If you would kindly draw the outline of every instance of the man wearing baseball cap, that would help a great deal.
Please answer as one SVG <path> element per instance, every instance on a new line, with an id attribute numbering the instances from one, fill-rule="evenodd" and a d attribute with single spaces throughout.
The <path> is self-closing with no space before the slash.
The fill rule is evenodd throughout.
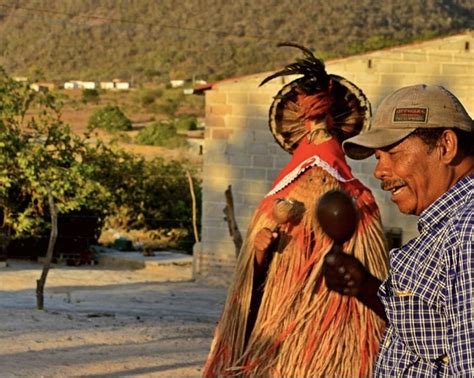
<path id="1" fill-rule="evenodd" d="M 419 235 L 401 247 L 390 250 L 390 276 L 382 283 L 364 269 L 362 264 L 350 255 L 330 253 L 325 257 L 324 272 L 327 287 L 342 294 L 354 296 L 387 320 L 387 327 L 377 361 L 375 375 L 381 377 L 404 376 L 416 377 L 435 376 L 474 376 L 474 130 L 473 121 L 457 98 L 443 87 L 431 85 L 415 85 L 400 89 L 386 97 L 379 106 L 370 130 L 348 139 L 343 144 L 344 152 L 353 159 L 364 159 L 374 154 L 377 162 L 373 175 L 381 181 L 381 188 L 391 192 L 391 199 L 402 213 L 418 215 Z"/>

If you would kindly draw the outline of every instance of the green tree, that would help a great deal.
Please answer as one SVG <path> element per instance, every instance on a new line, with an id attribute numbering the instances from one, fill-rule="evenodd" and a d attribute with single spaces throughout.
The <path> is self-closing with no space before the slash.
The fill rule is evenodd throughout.
<path id="1" fill-rule="evenodd" d="M 88 125 L 89 129 L 99 128 L 110 132 L 123 131 L 128 131 L 132 129 L 132 123 L 125 115 L 118 106 L 108 105 L 95 111 L 90 117 L 88 121 Z"/>
<path id="2" fill-rule="evenodd" d="M 176 118 L 174 122 L 175 126 L 177 130 L 181 130 L 188 131 L 197 130 L 197 120 L 195 116 L 181 116 L 177 118 Z"/>
<path id="3" fill-rule="evenodd" d="M 86 143 L 81 139 L 72 135 L 67 126 L 60 120 L 60 107 L 53 96 L 47 93 L 35 92 L 28 87 L 11 79 L 4 70 L 0 68 L 0 146 L 2 150 L 0 156 L 0 214 L 2 218 L 0 233 L 8 236 L 0 238 L 7 243 L 13 238 L 19 238 L 26 235 L 39 235 L 49 228 L 52 228 L 47 258 L 41 277 L 37 282 L 37 304 L 39 309 L 43 309 L 43 291 L 57 235 L 57 214 L 66 214 L 87 207 L 92 210 L 102 211 L 107 202 L 108 190 L 99 183 L 89 179 L 90 167 L 82 162 L 88 151 Z M 48 215 L 51 219 L 51 224 L 47 223 Z"/>
<path id="4" fill-rule="evenodd" d="M 85 88 L 87 89 L 83 89 L 82 94 L 82 102 L 85 103 L 90 103 L 88 102 L 96 103 L 98 102 L 100 97 L 99 92 L 97 89 L 89 89 Z"/>
<path id="5" fill-rule="evenodd" d="M 188 144 L 185 138 L 181 135 L 177 134 L 176 128 L 173 124 L 166 122 L 153 122 L 138 133 L 135 139 L 136 143 L 140 144 L 160 146 L 171 148 L 186 147 Z"/>

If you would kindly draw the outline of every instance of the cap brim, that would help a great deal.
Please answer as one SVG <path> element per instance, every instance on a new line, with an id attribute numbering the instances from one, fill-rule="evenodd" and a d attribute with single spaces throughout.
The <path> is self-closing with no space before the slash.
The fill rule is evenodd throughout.
<path id="1" fill-rule="evenodd" d="M 375 149 L 386 147 L 398 142 L 405 138 L 415 130 L 415 128 L 404 128 L 402 129 L 374 129 L 345 140 L 342 145 L 345 153 L 349 158 L 357 160 L 365 159 L 373 154 Z"/>

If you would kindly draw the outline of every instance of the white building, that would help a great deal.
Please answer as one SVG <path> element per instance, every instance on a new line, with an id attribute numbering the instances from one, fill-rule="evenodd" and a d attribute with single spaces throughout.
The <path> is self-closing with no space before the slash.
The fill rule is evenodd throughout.
<path id="1" fill-rule="evenodd" d="M 120 81 L 114 81 L 115 89 L 122 90 L 128 90 L 132 87 L 131 86 L 130 82 Z"/>
<path id="2" fill-rule="evenodd" d="M 85 81 L 83 82 L 79 82 L 80 84 L 80 88 L 83 89 L 96 89 L 97 87 L 97 83 L 95 82 L 89 81 Z"/>
<path id="3" fill-rule="evenodd" d="M 126 81 L 122 81 L 118 79 L 114 79 L 113 81 L 107 82 L 100 82 L 100 88 L 106 90 L 129 90 L 131 87 L 131 83 Z"/>
<path id="4" fill-rule="evenodd" d="M 90 81 L 70 80 L 72 81 L 65 82 L 64 85 L 64 89 L 69 89 L 67 90 L 76 89 L 96 89 L 97 87 L 97 83 L 92 81 L 91 81 Z"/>
<path id="5" fill-rule="evenodd" d="M 170 80 L 170 84 L 172 88 L 176 88 L 181 87 L 185 84 L 185 80 Z"/>
<path id="6" fill-rule="evenodd" d="M 112 81 L 108 82 L 100 82 L 99 84 L 101 89 L 107 90 L 111 90 L 115 89 L 115 83 Z"/>
<path id="7" fill-rule="evenodd" d="M 77 81 L 69 81 L 64 83 L 64 89 L 70 90 L 75 89 L 79 89 L 79 85 Z"/>

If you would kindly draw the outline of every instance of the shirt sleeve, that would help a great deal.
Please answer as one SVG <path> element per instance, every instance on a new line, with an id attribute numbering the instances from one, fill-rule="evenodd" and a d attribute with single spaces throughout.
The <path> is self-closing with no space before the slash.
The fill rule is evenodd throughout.
<path id="1" fill-rule="evenodd" d="M 449 306 L 448 312 L 449 324 L 450 349 L 448 353 L 448 364 L 451 375 L 458 377 L 474 377 L 474 211 L 473 206 L 467 206 L 453 225 L 448 244 L 452 246 L 446 250 L 453 263 L 449 276 L 451 281 L 450 285 L 452 289 L 448 300 Z"/>

